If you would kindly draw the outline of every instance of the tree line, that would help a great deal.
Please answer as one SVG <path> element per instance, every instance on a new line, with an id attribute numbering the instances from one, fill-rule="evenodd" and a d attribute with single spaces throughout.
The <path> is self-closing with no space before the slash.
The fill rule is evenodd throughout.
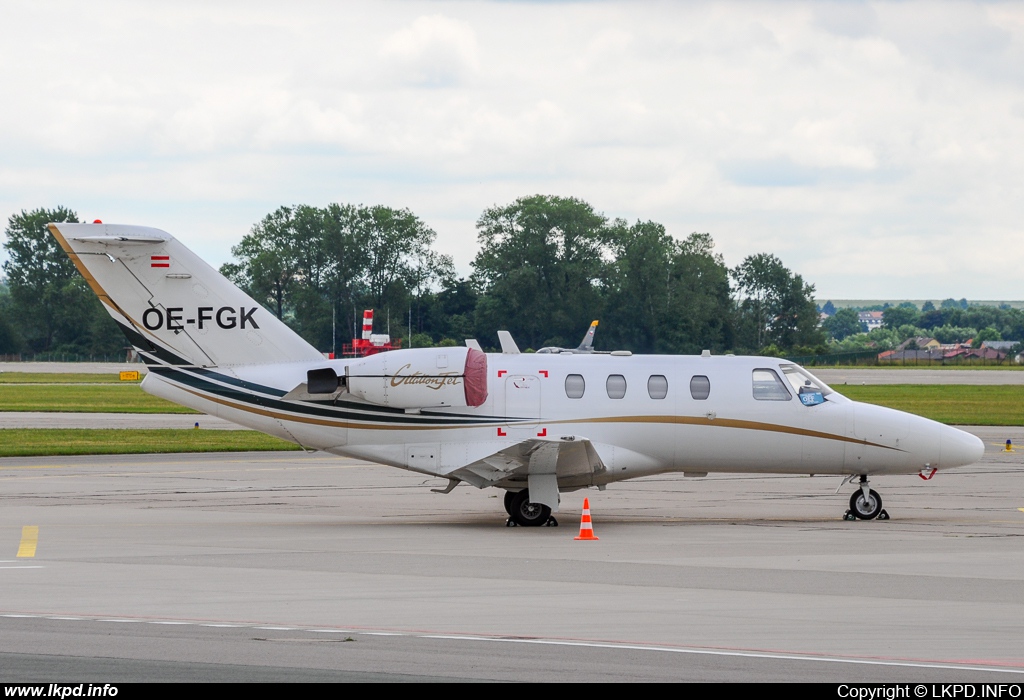
<path id="1" fill-rule="evenodd" d="M 946 299 L 937 309 L 933 302 L 925 302 L 921 309 L 911 302 L 870 309 L 883 311 L 883 326 L 868 332 L 859 320 L 858 311 L 851 308 L 822 307 L 825 312 L 833 311 L 832 315 L 822 323 L 822 329 L 830 336 L 830 345 L 837 352 L 854 351 L 866 349 L 888 350 L 911 338 L 932 337 L 944 344 L 972 342 L 974 347 L 980 347 L 982 342 L 1004 340 L 1019 343 L 1024 340 L 1024 310 L 1013 308 L 1005 304 L 998 307 L 983 305 L 970 306 L 965 298 L 960 300 Z"/>
<path id="2" fill-rule="evenodd" d="M 717 353 L 810 354 L 827 352 L 813 299 L 814 287 L 768 252 L 750 255 L 733 269 L 726 266 L 709 233 L 693 233 L 681 240 L 672 237 L 659 222 L 610 219 L 581 199 L 536 195 L 486 209 L 476 222 L 478 248 L 468 277 L 457 276 L 451 258 L 432 249 L 437 234 L 408 209 L 345 204 L 283 206 L 265 216 L 232 249 L 233 260 L 220 271 L 321 351 L 331 351 L 359 336 L 362 309 L 374 308 L 376 331 L 403 338 L 406 347 L 461 344 L 465 338 L 477 338 L 485 348 L 496 348 L 496 330 L 509 330 L 522 348 L 576 347 L 593 318 L 601 321 L 596 347 L 646 353 L 698 353 L 706 348 Z M 98 354 L 119 352 L 125 345 L 117 330 L 45 227 L 50 221 L 78 221 L 74 211 L 59 207 L 11 215 L 6 229 L 6 287 L 0 290 L 0 354 L 60 352 Z"/>

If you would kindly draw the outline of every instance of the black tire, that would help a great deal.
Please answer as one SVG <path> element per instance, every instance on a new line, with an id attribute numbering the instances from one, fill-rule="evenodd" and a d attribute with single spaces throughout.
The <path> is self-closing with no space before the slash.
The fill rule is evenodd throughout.
<path id="1" fill-rule="evenodd" d="M 510 491 L 506 491 L 504 497 L 504 507 L 508 515 L 511 516 L 512 514 L 512 502 L 514 497 L 517 493 Z"/>
<path id="2" fill-rule="evenodd" d="M 878 493 L 873 490 L 869 490 L 869 498 L 865 499 L 864 495 L 862 490 L 858 488 L 852 495 L 850 501 L 850 510 L 858 519 L 865 520 L 870 520 L 876 518 L 882 510 L 882 500 Z"/>
<path id="3" fill-rule="evenodd" d="M 536 527 L 544 525 L 552 513 L 548 506 L 530 502 L 528 491 L 524 489 L 513 496 L 511 507 L 511 518 L 519 525 L 525 527 Z"/>

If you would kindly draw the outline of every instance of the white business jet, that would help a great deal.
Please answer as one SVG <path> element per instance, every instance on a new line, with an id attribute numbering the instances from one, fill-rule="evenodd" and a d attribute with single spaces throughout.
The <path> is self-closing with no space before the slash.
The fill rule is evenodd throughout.
<path id="1" fill-rule="evenodd" d="M 639 356 L 626 352 L 521 354 L 507 331 L 499 332 L 502 354 L 484 354 L 474 340 L 467 347 L 395 350 L 363 358 L 329 360 L 169 234 L 156 229 L 122 225 L 57 223 L 48 226 L 150 369 L 141 387 L 150 394 L 295 442 L 304 448 L 364 459 L 450 480 L 445 494 L 460 483 L 504 489 L 509 522 L 523 526 L 550 524 L 561 493 L 664 472 L 703 476 L 710 472 L 828 474 L 860 479 L 845 519 L 888 518 L 878 494 L 868 486 L 870 476 L 919 473 L 929 479 L 938 470 L 973 464 L 983 456 L 983 442 L 968 433 L 913 415 L 848 400 L 797 365 L 781 359 L 731 356 Z"/>

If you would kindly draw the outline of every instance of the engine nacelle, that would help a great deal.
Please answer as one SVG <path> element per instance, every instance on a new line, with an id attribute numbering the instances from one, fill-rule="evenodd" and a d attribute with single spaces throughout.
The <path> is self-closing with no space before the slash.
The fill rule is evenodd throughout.
<path id="1" fill-rule="evenodd" d="M 446 407 L 474 407 L 483 404 L 487 398 L 487 359 L 484 353 L 471 348 L 448 347 L 398 350 L 381 353 L 347 364 L 344 382 L 352 395 L 375 404 L 404 409 Z"/>

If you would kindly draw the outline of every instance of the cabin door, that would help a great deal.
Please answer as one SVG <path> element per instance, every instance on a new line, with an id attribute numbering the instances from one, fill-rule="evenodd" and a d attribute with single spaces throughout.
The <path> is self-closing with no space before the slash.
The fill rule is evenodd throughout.
<path id="1" fill-rule="evenodd" d="M 505 403 L 506 431 L 508 435 L 524 439 L 537 436 L 540 431 L 539 424 L 541 405 L 541 382 L 537 376 L 527 375 L 513 375 L 506 378 L 505 383 Z"/>

